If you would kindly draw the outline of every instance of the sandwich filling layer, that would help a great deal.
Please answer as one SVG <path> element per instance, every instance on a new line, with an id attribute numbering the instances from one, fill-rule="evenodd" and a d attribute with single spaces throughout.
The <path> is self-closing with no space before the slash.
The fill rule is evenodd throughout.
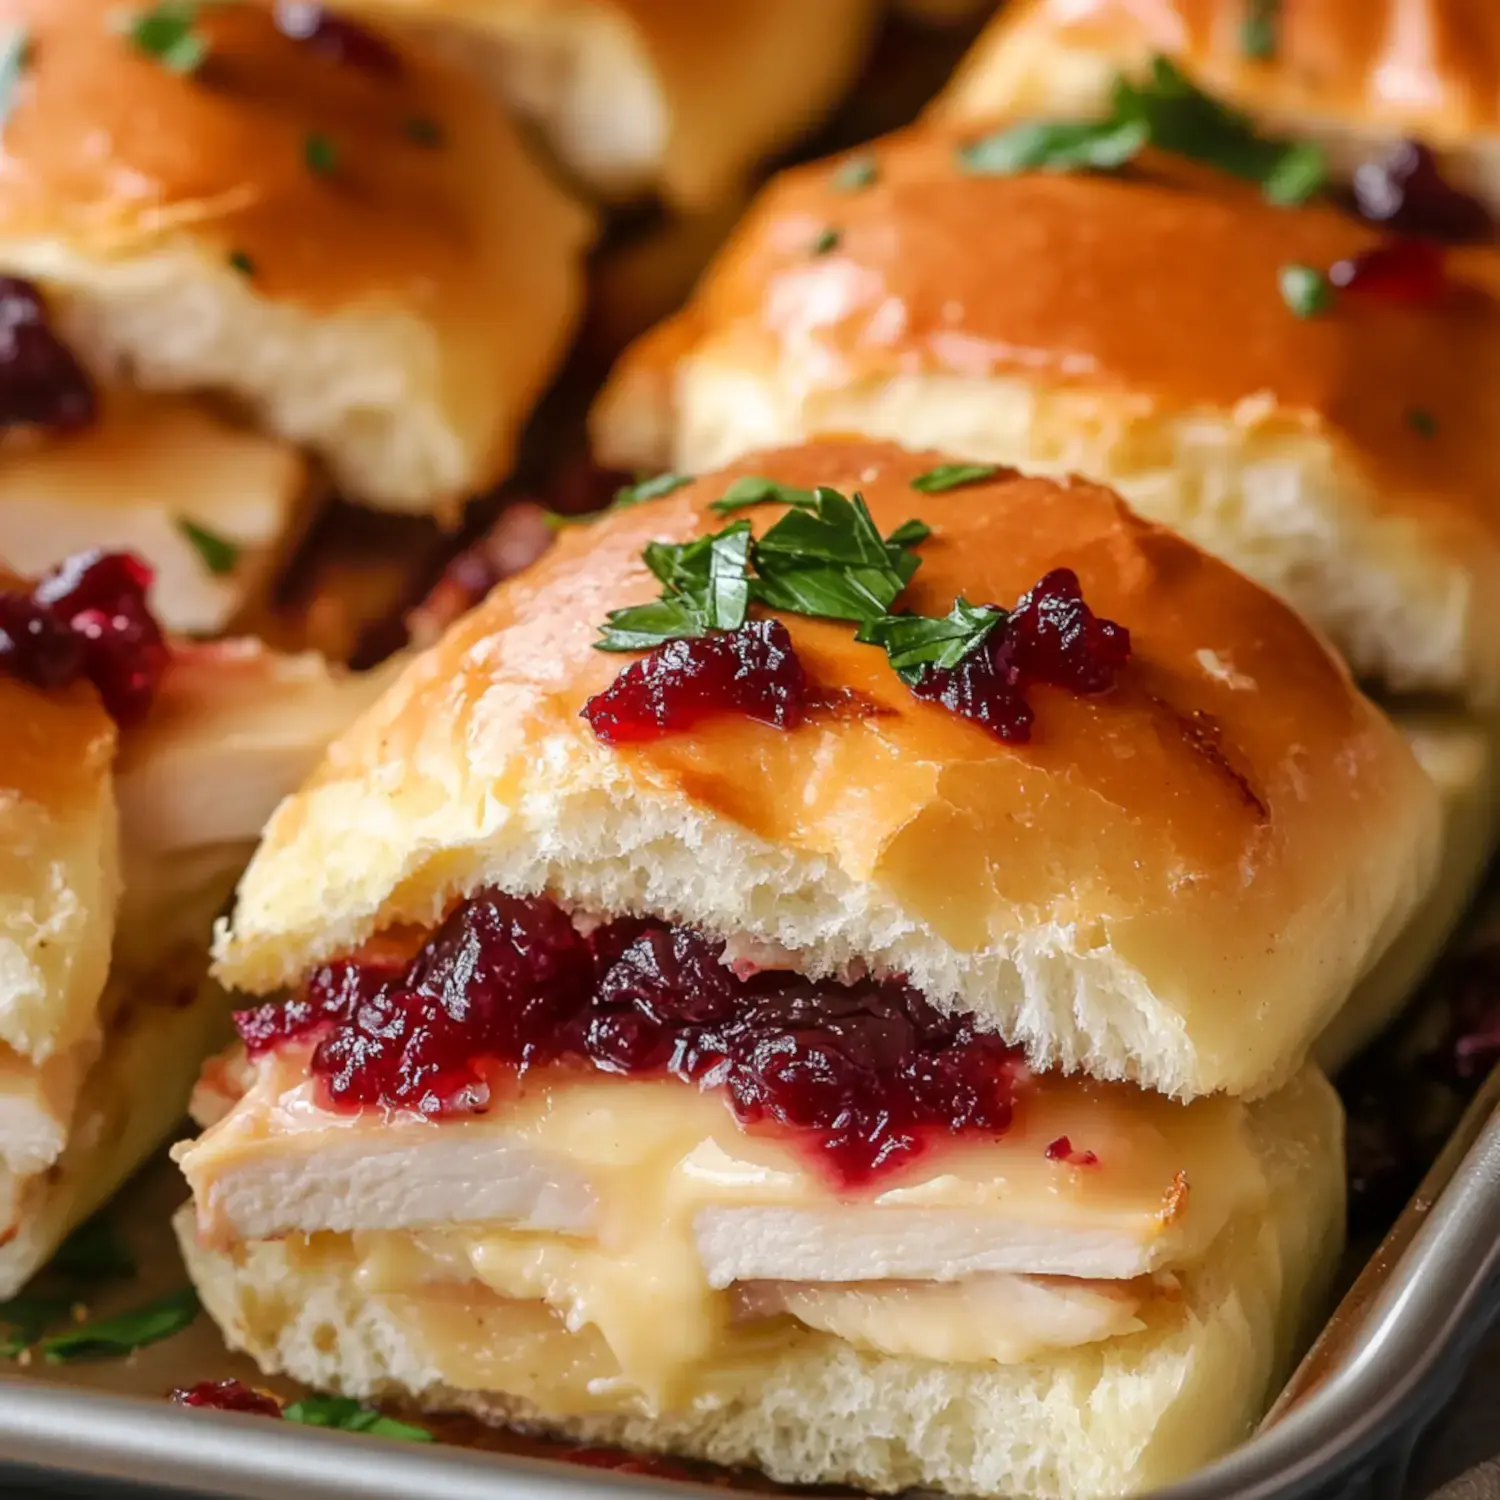
<path id="1" fill-rule="evenodd" d="M 348 1260 L 368 1293 L 419 1298 L 428 1322 L 495 1311 L 504 1333 L 481 1357 L 558 1363 L 535 1397 L 568 1410 L 663 1410 L 693 1399 L 789 1338 L 830 1337 L 887 1355 L 1002 1365 L 1133 1333 L 1235 1220 L 1262 1210 L 1269 1191 L 1246 1104 L 1222 1095 L 1184 1105 L 1132 1086 L 1030 1071 L 1019 1053 L 966 1018 L 943 1018 L 897 976 L 863 973 L 810 981 L 787 954 L 645 919 L 570 918 L 557 904 L 482 891 L 456 908 L 433 934 L 393 931 L 313 975 L 292 1001 L 239 1014 L 244 1047 L 207 1069 L 194 1105 L 206 1134 L 180 1151 L 205 1243 L 224 1247 L 278 1237 Z M 489 1388 L 516 1391 L 521 1369 L 491 1374 Z"/>

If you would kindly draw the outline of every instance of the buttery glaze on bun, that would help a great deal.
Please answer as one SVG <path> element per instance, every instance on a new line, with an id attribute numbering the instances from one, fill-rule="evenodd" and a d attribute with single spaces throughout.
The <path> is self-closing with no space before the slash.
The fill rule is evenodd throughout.
<path id="1" fill-rule="evenodd" d="M 504 475 L 521 424 L 562 351 L 579 301 L 586 218 L 529 158 L 518 135 L 475 83 L 420 50 L 371 39 L 378 65 L 360 50 L 344 57 L 279 30 L 270 7 L 242 4 L 195 7 L 191 24 L 206 53 L 196 71 L 175 71 L 133 42 L 113 0 L 0 0 L 0 29 L 25 28 L 28 60 L 0 138 L 0 268 L 44 284 L 64 337 L 95 372 L 119 369 L 145 389 L 217 391 L 241 403 L 274 433 L 315 450 L 350 497 L 387 508 L 422 512 L 445 506 Z"/>
<path id="2" fill-rule="evenodd" d="M 456 625 L 336 744 L 308 784 L 273 817 L 218 952 L 221 980 L 257 992 L 285 985 L 393 923 L 433 924 L 456 898 L 485 885 L 551 895 L 583 912 L 645 913 L 790 949 L 795 968 L 835 975 L 857 961 L 904 975 L 940 1009 L 969 1012 L 1025 1047 L 1036 1064 L 1134 1080 L 1172 1095 L 1264 1091 L 1286 1077 L 1370 960 L 1394 935 L 1429 882 L 1438 843 L 1437 794 L 1392 726 L 1356 689 L 1325 645 L 1276 599 L 1172 533 L 1136 518 L 1105 489 L 1007 474 L 945 494 L 919 494 L 910 483 L 941 460 L 880 444 L 836 442 L 765 454 L 578 531 Z M 626 749 L 600 745 L 579 710 L 620 672 L 622 659 L 592 647 L 605 613 L 655 594 L 640 553 L 648 540 L 692 538 L 723 524 L 708 505 L 739 474 L 862 492 L 883 533 L 916 515 L 935 528 L 903 605 L 945 615 L 957 596 L 1009 606 L 1052 567 L 1074 568 L 1095 611 L 1128 627 L 1135 648 L 1124 686 L 1099 699 L 1039 688 L 1034 741 L 1013 746 L 911 694 L 876 648 L 854 643 L 852 627 L 793 615 L 783 620 L 825 706 L 791 732 L 732 717 Z M 778 513 L 771 505 L 749 513 L 758 531 Z"/>
<path id="3" fill-rule="evenodd" d="M 1396 139 L 1415 138 L 1437 151 L 1451 181 L 1500 209 L 1496 145 L 1500 137 L 1500 10 L 1488 0 L 1310 0 L 1268 8 L 1263 41 L 1246 28 L 1251 9 L 1241 0 L 1015 0 L 995 16 L 933 109 L 944 120 L 969 123 L 1006 117 L 1092 115 L 1106 110 L 1114 77 L 1143 71 L 1153 55 L 1167 55 L 1200 87 L 1269 126 L 1319 140 L 1346 173 Z"/>
<path id="4" fill-rule="evenodd" d="M 544 0 L 345 0 L 344 11 L 407 28 L 479 75 L 504 104 L 533 122 L 559 160 L 592 191 L 611 200 L 658 192 L 681 206 L 702 208 L 736 194 L 759 162 L 816 126 L 850 81 L 864 56 L 878 8 L 872 0 L 716 0 L 707 4 L 674 0 L 590 0 L 567 4 Z"/>
<path id="5" fill-rule="evenodd" d="M 1325 270 L 1384 242 L 1380 233 L 1329 206 L 1272 207 L 1257 190 L 1170 158 L 1143 156 L 1128 177 L 1055 173 L 987 177 L 964 171 L 956 149 L 967 137 L 915 130 L 861 150 L 872 179 L 858 192 L 843 187 L 839 160 L 787 171 L 768 188 L 682 312 L 627 351 L 593 413 L 594 444 L 604 462 L 695 472 L 761 445 L 850 431 L 1047 473 L 1081 472 L 1120 491 L 1141 513 L 1176 528 L 1279 593 L 1333 638 L 1357 671 L 1396 689 L 1461 691 L 1480 701 L 1500 694 L 1500 403 L 1500 303 L 1452 265 L 1441 296 L 1416 303 L 1348 293 L 1319 316 L 1299 317 L 1281 290 L 1288 264 Z"/>

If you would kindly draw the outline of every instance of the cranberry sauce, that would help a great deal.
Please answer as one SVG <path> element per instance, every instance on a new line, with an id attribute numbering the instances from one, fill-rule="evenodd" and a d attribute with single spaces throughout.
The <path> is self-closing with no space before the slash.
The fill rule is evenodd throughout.
<path id="1" fill-rule="evenodd" d="M 1002 624 L 953 668 L 928 668 L 911 688 L 918 697 L 939 702 L 952 711 L 977 722 L 1004 741 L 1022 744 L 1030 739 L 1033 714 L 1026 695 L 1031 684 L 1045 683 L 1087 696 L 1112 689 L 1131 651 L 1128 629 L 1096 616 L 1083 600 L 1079 581 L 1072 569 L 1058 568 L 1045 575 L 1017 604 Z"/>
<path id="2" fill-rule="evenodd" d="M 775 620 L 754 620 L 732 631 L 674 639 L 627 666 L 607 689 L 589 700 L 582 711 L 598 738 L 612 745 L 650 739 L 687 729 L 713 715 L 738 714 L 781 728 L 794 728 L 803 720 L 808 682 L 785 626 Z"/>
<path id="3" fill-rule="evenodd" d="M 1433 152 L 1416 141 L 1406 140 L 1395 143 L 1381 159 L 1359 166 L 1353 180 L 1354 203 L 1361 217 L 1405 235 L 1423 236 L 1451 243 L 1471 242 L 1488 238 L 1495 226 L 1481 202 L 1455 188 L 1444 179 Z"/>
<path id="4" fill-rule="evenodd" d="M 277 0 L 274 13 L 277 27 L 283 35 L 303 43 L 311 50 L 335 62 L 384 78 L 395 78 L 401 73 L 401 62 L 395 51 L 379 36 L 349 19 L 332 14 L 321 5 L 310 0 Z"/>
<path id="5" fill-rule="evenodd" d="M 1336 262 L 1329 270 L 1329 282 L 1342 290 L 1386 301 L 1428 306 L 1442 300 L 1448 289 L 1443 247 L 1433 241 L 1422 239 L 1400 239 L 1377 246 L 1351 258 Z"/>
<path id="6" fill-rule="evenodd" d="M 170 1394 L 170 1399 L 177 1404 L 191 1407 L 244 1413 L 279 1418 L 281 1414 L 281 1405 L 274 1397 L 254 1390 L 234 1378 L 220 1381 L 204 1381 L 190 1388 L 176 1388 Z"/>
<path id="7" fill-rule="evenodd" d="M 1010 1126 L 1014 1091 L 1025 1070 L 1020 1053 L 965 1019 L 944 1017 L 901 981 L 815 982 L 787 971 L 764 971 L 742 978 L 721 962 L 724 945 L 695 931 L 636 919 L 615 920 L 584 937 L 553 903 L 482 892 L 458 907 L 401 973 L 340 963 L 318 970 L 299 999 L 236 1014 L 236 1024 L 252 1056 L 292 1039 L 316 1040 L 310 1067 L 330 1108 L 386 1106 L 442 1117 L 485 1110 L 491 1099 L 491 1081 L 553 1064 L 634 1076 L 669 1076 L 725 1092 L 742 1125 L 796 1131 L 841 1185 L 857 1183 L 919 1151 L 940 1134 L 1000 1134 Z"/>
<path id="8" fill-rule="evenodd" d="M 79 361 L 53 331 L 42 295 L 33 283 L 17 277 L 0 276 L 0 428 L 35 426 L 66 432 L 90 425 L 98 415 L 94 387 Z"/>
<path id="9" fill-rule="evenodd" d="M 146 603 L 146 592 L 152 577 L 150 569 L 132 554 L 91 551 L 74 555 L 36 583 L 30 591 L 0 591 L 0 671 L 42 688 L 59 688 L 85 677 L 94 684 L 111 716 L 122 726 L 137 722 L 149 707 L 168 661 L 169 649 Z"/>

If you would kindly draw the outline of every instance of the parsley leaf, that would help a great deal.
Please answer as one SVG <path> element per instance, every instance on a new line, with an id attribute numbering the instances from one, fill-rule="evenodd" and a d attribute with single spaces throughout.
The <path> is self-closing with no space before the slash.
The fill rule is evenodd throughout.
<path id="1" fill-rule="evenodd" d="M 1259 183 L 1268 200 L 1284 207 L 1304 202 L 1324 184 L 1328 170 L 1322 150 L 1312 143 L 1275 140 L 1259 135 L 1249 118 L 1201 92 L 1167 57 L 1155 57 L 1148 77 L 1137 83 L 1121 75 L 1115 82 L 1109 111 L 1102 119 L 1033 121 L 1011 126 L 958 148 L 960 169 L 979 175 L 1006 175 L 1035 170 L 1066 171 L 1119 169 L 1148 146 L 1210 165 L 1238 178 Z"/>
<path id="2" fill-rule="evenodd" d="M 141 1307 L 43 1339 L 39 1347 L 48 1363 L 60 1363 L 78 1359 L 121 1356 L 176 1334 L 195 1320 L 200 1304 L 193 1287 L 185 1287 Z"/>
<path id="3" fill-rule="evenodd" d="M 252 259 L 245 251 L 233 250 L 227 255 L 227 261 L 230 267 L 244 276 L 249 277 L 255 274 L 255 265 Z"/>
<path id="4" fill-rule="evenodd" d="M 233 572 L 239 560 L 240 549 L 237 544 L 202 526 L 185 516 L 176 517 L 176 528 L 194 548 L 208 571 L 215 576 L 227 576 Z"/>
<path id="5" fill-rule="evenodd" d="M 305 165 L 314 175 L 327 176 L 335 172 L 338 166 L 338 147 L 331 137 L 322 132 L 311 132 L 304 139 L 303 153 Z"/>
<path id="6" fill-rule="evenodd" d="M 856 639 L 885 647 L 892 667 L 909 683 L 920 679 L 927 667 L 952 669 L 1007 619 L 1007 612 L 995 606 L 974 606 L 959 596 L 947 617 L 937 618 L 893 613 L 863 626 Z"/>
<path id="7" fill-rule="evenodd" d="M 831 225 L 823 229 L 811 244 L 811 253 L 815 256 L 822 256 L 830 253 L 837 248 L 841 240 L 841 234 L 839 230 Z"/>
<path id="8" fill-rule="evenodd" d="M 623 509 L 670 493 L 692 482 L 693 476 L 669 472 L 665 472 L 655 476 L 618 489 L 609 509 Z"/>
<path id="9" fill-rule="evenodd" d="M 834 172 L 831 183 L 835 190 L 843 192 L 858 192 L 874 184 L 878 178 L 878 165 L 872 156 L 856 156 L 850 158 Z"/>
<path id="10" fill-rule="evenodd" d="M 1008 127 L 960 147 L 958 154 L 959 167 L 973 175 L 1006 176 L 1037 169 L 1055 171 L 1114 170 L 1128 162 L 1147 144 L 1149 128 L 1144 120 L 1107 118 L 1087 121 L 1031 121 Z"/>
<path id="11" fill-rule="evenodd" d="M 1317 268 L 1297 263 L 1290 263 L 1280 268 L 1278 275 L 1280 290 L 1284 301 L 1298 318 L 1309 319 L 1330 309 L 1333 304 L 1333 290 L 1325 274 Z"/>
<path id="12" fill-rule="evenodd" d="M 153 6 L 130 13 L 124 23 L 125 33 L 138 50 L 152 57 L 170 72 L 185 75 L 196 73 L 208 56 L 208 43 L 196 29 L 200 8 L 199 0 L 158 0 Z"/>
<path id="13" fill-rule="evenodd" d="M 122 1239 L 114 1222 L 100 1213 L 73 1231 L 55 1253 L 48 1268 L 72 1276 L 94 1279 L 116 1278 L 133 1276 L 137 1270 L 136 1259 Z"/>
<path id="14" fill-rule="evenodd" d="M 745 622 L 750 602 L 749 558 L 751 539 L 749 523 L 741 519 L 714 534 L 683 544 L 652 542 L 644 550 L 645 564 L 664 586 L 660 600 L 611 612 L 596 644 L 601 649 L 615 651 L 651 649 L 668 639 L 701 635 L 710 629 L 735 629 Z"/>
<path id="15" fill-rule="evenodd" d="M 814 491 L 793 487 L 761 476 L 743 476 L 730 484 L 723 496 L 711 503 L 710 508 L 723 514 L 765 503 L 778 503 L 796 507 L 811 507 L 815 502 Z"/>
<path id="16" fill-rule="evenodd" d="M 396 1420 L 351 1398 L 327 1396 L 312 1396 L 286 1405 L 281 1411 L 282 1419 L 305 1425 L 419 1442 L 433 1442 L 432 1433 L 424 1428 Z"/>
<path id="17" fill-rule="evenodd" d="M 998 466 L 991 464 L 970 464 L 955 463 L 940 465 L 912 479 L 910 487 L 924 493 L 941 493 L 967 485 L 981 482 L 994 476 L 998 471 Z"/>
<path id="18" fill-rule="evenodd" d="M 30 60 L 30 37 L 26 27 L 18 25 L 11 29 L 0 44 L 0 123 L 7 119 L 15 105 L 20 83 Z"/>
<path id="19" fill-rule="evenodd" d="M 1277 33 L 1279 0 L 1247 0 L 1247 10 L 1241 26 L 1240 41 L 1242 54 L 1251 60 L 1266 61 L 1275 58 L 1278 41 Z"/>

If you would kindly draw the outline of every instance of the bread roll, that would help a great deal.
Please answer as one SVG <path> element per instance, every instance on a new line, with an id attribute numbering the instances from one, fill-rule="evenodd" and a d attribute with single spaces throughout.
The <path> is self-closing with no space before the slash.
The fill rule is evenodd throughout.
<path id="1" fill-rule="evenodd" d="M 716 0 L 711 4 L 684 4 L 671 0 L 343 0 L 341 8 L 356 16 L 407 28 L 479 74 L 504 103 L 534 123 L 560 161 L 591 190 L 609 200 L 658 192 L 683 207 L 705 208 L 738 192 L 759 162 L 811 130 L 839 97 L 863 59 L 877 10 L 874 0 Z"/>
<path id="2" fill-rule="evenodd" d="M 1106 108 L 1115 74 L 1141 72 L 1155 53 L 1170 57 L 1197 85 L 1272 129 L 1319 141 L 1344 177 L 1400 139 L 1417 139 L 1437 152 L 1446 179 L 1500 213 L 1500 11 L 1487 0 L 1300 0 L 1296 5 L 1266 6 L 1263 22 L 1240 0 L 1016 0 L 993 20 L 934 107 L 939 118 L 968 123 L 1005 117 L 1092 115 Z"/>
<path id="3" fill-rule="evenodd" d="M 519 138 L 476 84 L 412 46 L 344 57 L 279 30 L 269 6 L 191 7 L 191 36 L 204 58 L 187 72 L 136 44 L 111 0 L 3 0 L 0 29 L 23 28 L 28 56 L 4 130 L 6 170 L 0 177 L 0 268 L 44 285 L 64 336 L 92 371 L 119 371 L 147 391 L 214 391 L 239 403 L 273 434 L 313 449 L 348 496 L 389 509 L 427 512 L 448 506 L 506 473 L 519 429 L 564 348 L 579 301 L 586 218 L 528 157 Z"/>
<path id="4" fill-rule="evenodd" d="M 942 494 L 917 494 L 910 483 L 940 460 L 873 443 L 830 443 L 748 457 L 741 465 L 567 535 L 533 568 L 502 586 L 418 660 L 271 821 L 219 949 L 218 975 L 232 987 L 270 992 L 393 923 L 433 924 L 455 899 L 488 883 L 516 893 L 545 891 L 586 912 L 645 912 L 787 948 L 810 974 L 840 973 L 854 960 L 906 976 L 941 1009 L 968 1011 L 1026 1047 L 1035 1063 L 1137 1081 L 1176 1096 L 1264 1090 L 1285 1079 L 1366 964 L 1391 939 L 1428 885 L 1438 846 L 1437 793 L 1387 720 L 1356 691 L 1327 648 L 1273 597 L 1091 485 L 1008 476 Z M 734 717 L 622 751 L 599 744 L 578 711 L 619 673 L 622 659 L 592 649 L 604 613 L 655 593 L 640 554 L 648 540 L 689 538 L 722 524 L 707 505 L 743 473 L 862 492 L 884 533 L 914 515 L 936 528 L 904 603 L 943 615 L 957 596 L 1009 605 L 1051 567 L 1074 567 L 1094 608 L 1133 632 L 1130 686 L 1106 700 L 1046 692 L 1032 744 L 1015 747 L 911 694 L 876 649 L 853 642 L 852 627 L 792 615 L 784 621 L 819 690 L 853 693 L 854 714 L 816 713 L 790 733 Z M 776 511 L 751 511 L 758 530 Z"/>
<path id="5" fill-rule="evenodd" d="M 1319 316 L 1299 317 L 1280 286 L 1288 265 L 1324 271 L 1383 242 L 1378 232 L 1329 206 L 1273 207 L 1256 190 L 1169 158 L 1142 158 L 1130 174 L 972 175 L 957 156 L 963 138 L 927 131 L 893 136 L 857 154 L 873 175 L 854 192 L 845 185 L 848 158 L 794 169 L 774 181 L 700 285 L 690 305 L 626 353 L 592 416 L 596 450 L 607 464 L 701 472 L 753 447 L 851 431 L 1044 473 L 1080 472 L 1116 488 L 1142 513 L 1177 529 L 1279 593 L 1334 640 L 1358 673 L 1394 689 L 1444 690 L 1487 703 L 1500 694 L 1500 510 L 1500 451 L 1489 437 L 1500 420 L 1500 302 L 1455 263 L 1442 296 L 1409 302 L 1349 291 Z"/>
<path id="6" fill-rule="evenodd" d="M 1328 1288 L 1343 1234 L 1342 1117 L 1337 1098 L 1319 1075 L 1309 1071 L 1255 1109 L 1254 1138 L 1269 1181 L 1268 1208 L 1227 1228 L 1202 1263 L 1181 1273 L 1178 1291 L 1149 1302 L 1134 1333 L 1015 1365 L 882 1356 L 829 1335 L 784 1333 L 753 1367 L 741 1393 L 652 1416 L 591 1414 L 505 1394 L 507 1374 L 526 1370 L 542 1388 L 554 1356 L 527 1305 L 489 1300 L 475 1282 L 384 1293 L 359 1268 L 373 1263 L 359 1236 L 297 1235 L 212 1250 L 200 1243 L 188 1209 L 176 1223 L 192 1279 L 231 1347 L 247 1351 L 267 1373 L 286 1373 L 315 1387 L 362 1398 L 412 1398 L 431 1409 L 471 1411 L 486 1420 L 734 1465 L 752 1464 L 785 1483 L 842 1483 L 884 1492 L 912 1488 L 1068 1500 L 1153 1488 L 1185 1474 L 1247 1436 Z M 585 1344 L 552 1324 L 550 1340 Z"/>

